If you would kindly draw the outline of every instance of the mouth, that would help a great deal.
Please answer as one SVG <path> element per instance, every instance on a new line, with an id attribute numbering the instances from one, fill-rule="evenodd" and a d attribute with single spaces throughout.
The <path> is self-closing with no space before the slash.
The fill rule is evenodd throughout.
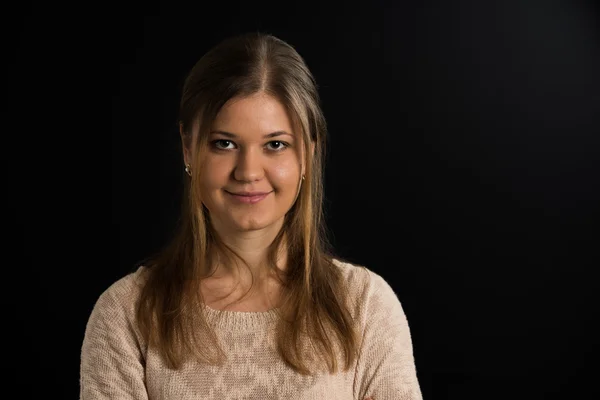
<path id="1" fill-rule="evenodd" d="M 224 191 L 230 196 L 227 196 L 238 202 L 248 204 L 254 204 L 259 202 L 268 196 L 272 192 L 241 192 L 235 193 Z"/>

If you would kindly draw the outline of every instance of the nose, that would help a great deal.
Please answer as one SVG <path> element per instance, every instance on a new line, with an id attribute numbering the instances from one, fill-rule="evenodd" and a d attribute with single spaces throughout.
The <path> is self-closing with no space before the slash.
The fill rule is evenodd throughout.
<path id="1" fill-rule="evenodd" d="M 239 151 L 234 172 L 234 178 L 239 181 L 246 182 L 251 182 L 259 180 L 264 176 L 264 169 L 262 163 L 262 155 L 254 149 L 250 148 Z"/>

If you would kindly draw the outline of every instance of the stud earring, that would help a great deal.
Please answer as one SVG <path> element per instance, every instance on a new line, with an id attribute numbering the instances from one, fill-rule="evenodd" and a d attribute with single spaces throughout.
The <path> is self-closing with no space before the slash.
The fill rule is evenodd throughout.
<path id="1" fill-rule="evenodd" d="M 191 175 L 191 169 L 189 164 L 186 164 L 185 167 L 185 171 L 190 177 Z"/>

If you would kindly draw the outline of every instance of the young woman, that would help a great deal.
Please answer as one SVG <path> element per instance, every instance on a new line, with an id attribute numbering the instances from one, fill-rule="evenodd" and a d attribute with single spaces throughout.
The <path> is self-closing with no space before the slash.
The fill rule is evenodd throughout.
<path id="1" fill-rule="evenodd" d="M 338 399 L 413 400 L 422 398 L 416 373 L 409 327 L 398 297 L 382 277 L 364 267 L 355 266 L 336 257 L 327 244 L 322 210 L 324 157 L 326 129 L 315 81 L 301 56 L 288 44 L 270 35 L 250 34 L 225 40 L 202 57 L 185 80 L 180 106 L 179 122 L 186 176 L 185 192 L 179 231 L 162 251 L 110 286 L 99 298 L 88 321 L 81 353 L 80 397 L 85 400 L 102 399 Z"/>

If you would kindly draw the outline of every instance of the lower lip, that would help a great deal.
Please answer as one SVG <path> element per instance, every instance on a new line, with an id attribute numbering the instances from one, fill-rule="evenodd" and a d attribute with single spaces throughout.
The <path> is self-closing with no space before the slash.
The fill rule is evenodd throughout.
<path id="1" fill-rule="evenodd" d="M 259 202 L 269 195 L 269 193 L 253 196 L 247 196 L 237 195 L 227 192 L 233 199 L 239 202 L 247 204 L 254 204 Z"/>

